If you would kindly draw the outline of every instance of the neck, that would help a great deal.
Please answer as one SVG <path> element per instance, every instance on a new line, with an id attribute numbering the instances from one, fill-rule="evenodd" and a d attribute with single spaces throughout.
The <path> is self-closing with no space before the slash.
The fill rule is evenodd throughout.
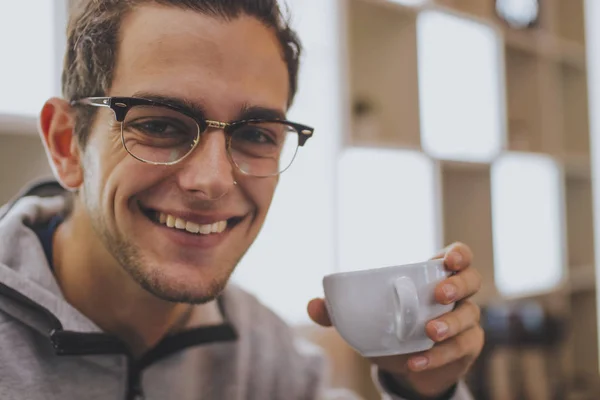
<path id="1" fill-rule="evenodd" d="M 135 356 L 139 356 L 156 345 L 166 334 L 186 328 L 191 321 L 202 324 L 201 317 L 196 315 L 196 310 L 201 308 L 185 304 L 168 302 L 156 297 L 142 288 L 119 264 L 103 244 L 92 227 L 89 217 L 82 207 L 76 205 L 70 217 L 60 225 L 54 237 L 53 248 L 53 264 L 56 278 L 67 301 L 106 332 L 117 336 L 125 342 Z M 207 309 L 215 304 L 202 306 Z"/>

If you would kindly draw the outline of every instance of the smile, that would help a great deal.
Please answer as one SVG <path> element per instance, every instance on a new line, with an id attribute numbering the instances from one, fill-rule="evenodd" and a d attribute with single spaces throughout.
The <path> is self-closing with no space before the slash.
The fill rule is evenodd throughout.
<path id="1" fill-rule="evenodd" d="M 243 219 L 240 217 L 234 217 L 227 219 L 212 221 L 207 221 L 203 223 L 187 220 L 179 216 L 172 215 L 167 213 L 145 208 L 140 205 L 140 208 L 143 214 L 153 222 L 164 227 L 190 234 L 204 236 L 221 234 L 227 230 L 232 228 L 239 223 Z"/>
<path id="2" fill-rule="evenodd" d="M 165 213 L 158 213 L 158 222 L 163 225 L 166 225 L 167 227 L 186 231 L 195 234 L 208 235 L 214 233 L 222 233 L 227 228 L 228 222 L 227 220 L 220 221 L 210 224 L 205 224 L 203 225 L 181 219 Z"/>

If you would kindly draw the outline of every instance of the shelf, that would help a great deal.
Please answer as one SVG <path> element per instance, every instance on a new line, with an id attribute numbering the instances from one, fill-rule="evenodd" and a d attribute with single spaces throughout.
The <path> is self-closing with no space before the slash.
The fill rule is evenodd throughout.
<path id="1" fill-rule="evenodd" d="M 566 177 L 565 184 L 566 218 L 566 233 L 568 248 L 568 265 L 578 266 L 583 265 L 593 265 L 595 260 L 594 249 L 593 204 L 591 180 L 586 178 L 570 176 L 572 177 Z"/>
<path id="2" fill-rule="evenodd" d="M 541 92 L 538 78 L 539 74 L 539 61 L 530 53 L 508 47 L 505 50 L 508 126 L 508 148 L 513 151 L 536 152 L 543 152 L 542 135 L 543 131 L 542 126 Z"/>
<path id="3" fill-rule="evenodd" d="M 498 297 L 494 284 L 493 253 L 490 166 L 481 164 L 462 164 L 446 162 L 440 164 L 443 207 L 444 244 L 459 241 L 468 244 L 474 253 L 474 264 L 483 277 L 482 291 L 476 296 L 475 301 L 481 304 L 487 303 Z"/>
<path id="4" fill-rule="evenodd" d="M 435 0 L 434 4 L 441 7 L 450 9 L 450 10 L 467 15 L 491 21 L 495 15 L 493 1 L 469 0 Z"/>
<path id="5" fill-rule="evenodd" d="M 590 151 L 590 143 L 587 83 L 587 79 L 586 72 L 579 70 L 568 65 L 563 65 L 561 71 L 561 81 L 563 112 L 563 145 L 564 149 L 567 154 L 583 155 L 589 155 Z"/>
<path id="6" fill-rule="evenodd" d="M 416 14 L 404 7 L 371 1 L 350 0 L 348 9 L 349 21 L 348 27 L 351 99 L 352 104 L 351 143 L 390 145 L 409 148 L 420 148 L 420 134 L 417 63 Z"/>
<path id="7" fill-rule="evenodd" d="M 564 39 L 543 31 L 535 30 L 520 30 L 504 29 L 504 40 L 508 48 L 528 53 L 536 57 L 542 58 L 559 63 L 564 63 L 578 69 L 585 70 L 586 66 L 585 47 L 583 44 L 569 40 Z"/>
<path id="8" fill-rule="evenodd" d="M 591 165 L 590 158 L 589 154 L 564 154 L 560 160 L 565 170 L 565 174 L 567 178 L 580 179 L 591 179 Z"/>
<path id="9" fill-rule="evenodd" d="M 577 312 L 571 312 L 570 317 L 570 330 L 572 334 L 572 341 L 571 345 L 574 361 L 573 367 L 576 374 L 582 373 L 598 375 L 598 344 L 596 306 L 596 291 L 588 291 L 574 294 L 571 298 L 571 308 Z"/>
<path id="10" fill-rule="evenodd" d="M 584 292 L 594 291 L 596 288 L 596 280 L 595 265 L 582 265 L 580 266 L 570 266 L 569 271 L 568 286 L 570 293 L 574 294 Z"/>
<path id="11" fill-rule="evenodd" d="M 585 29 L 584 6 L 584 0 L 554 0 L 556 11 L 555 15 L 557 19 L 556 26 L 557 29 L 556 34 L 565 39 L 582 44 L 585 44 Z"/>

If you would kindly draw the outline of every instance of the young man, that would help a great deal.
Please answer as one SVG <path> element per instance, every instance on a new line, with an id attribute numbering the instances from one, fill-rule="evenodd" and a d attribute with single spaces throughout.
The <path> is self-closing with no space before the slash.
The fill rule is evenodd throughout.
<path id="1" fill-rule="evenodd" d="M 0 212 L 0 399 L 229 399 L 315 399 L 327 397 L 320 356 L 294 338 L 287 326 L 249 295 L 227 283 L 233 269 L 255 239 L 265 219 L 281 172 L 290 165 L 296 150 L 312 136 L 312 128 L 284 119 L 295 93 L 300 46 L 293 32 L 285 25 L 275 0 L 86 0 L 70 22 L 63 78 L 64 99 L 49 99 L 40 114 L 40 131 L 58 182 L 35 186 Z M 483 336 L 478 323 L 479 309 L 466 298 L 477 292 L 481 279 L 470 265 L 471 253 L 465 245 L 453 245 L 443 252 L 448 268 L 458 273 L 437 288 L 438 302 L 459 301 L 455 311 L 428 325 L 428 334 L 439 344 L 420 355 L 372 359 L 378 385 L 394 399 L 468 399 L 460 380 L 482 348 Z M 308 304 L 308 312 L 317 323 L 330 325 L 322 298 Z"/>

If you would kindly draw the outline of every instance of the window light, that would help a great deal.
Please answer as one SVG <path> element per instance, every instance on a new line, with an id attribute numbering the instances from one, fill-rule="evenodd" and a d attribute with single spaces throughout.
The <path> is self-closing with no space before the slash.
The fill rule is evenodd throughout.
<path id="1" fill-rule="evenodd" d="M 37 115 L 46 99 L 58 93 L 60 80 L 59 61 L 62 57 L 64 39 L 57 33 L 65 31 L 66 7 L 62 1 L 37 1 L 34 8 L 29 1 L 0 1 L 0 52 L 3 56 L 0 66 L 0 85 L 2 92 L 0 99 L 0 114 Z"/>
<path id="2" fill-rule="evenodd" d="M 503 96 L 499 38 L 492 28 L 481 23 L 436 11 L 426 11 L 419 14 L 417 23 L 419 91 L 422 147 L 435 158 L 480 162 L 490 161 L 500 150 L 504 135 L 503 112 Z"/>
<path id="3" fill-rule="evenodd" d="M 374 268 L 426 260 L 431 257 L 439 246 L 437 224 L 437 209 L 438 197 L 434 164 L 429 158 L 418 152 L 379 149 L 353 148 L 345 151 L 340 161 L 338 189 L 338 202 L 339 266 L 344 271 L 350 271 Z"/>
<path id="4" fill-rule="evenodd" d="M 519 154 L 508 154 L 495 161 L 491 169 L 493 233 L 496 286 L 501 294 L 508 296 L 526 295 L 550 290 L 559 284 L 563 276 L 563 245 L 561 231 L 561 202 L 560 177 L 558 167 L 552 159 L 541 155 Z"/>

